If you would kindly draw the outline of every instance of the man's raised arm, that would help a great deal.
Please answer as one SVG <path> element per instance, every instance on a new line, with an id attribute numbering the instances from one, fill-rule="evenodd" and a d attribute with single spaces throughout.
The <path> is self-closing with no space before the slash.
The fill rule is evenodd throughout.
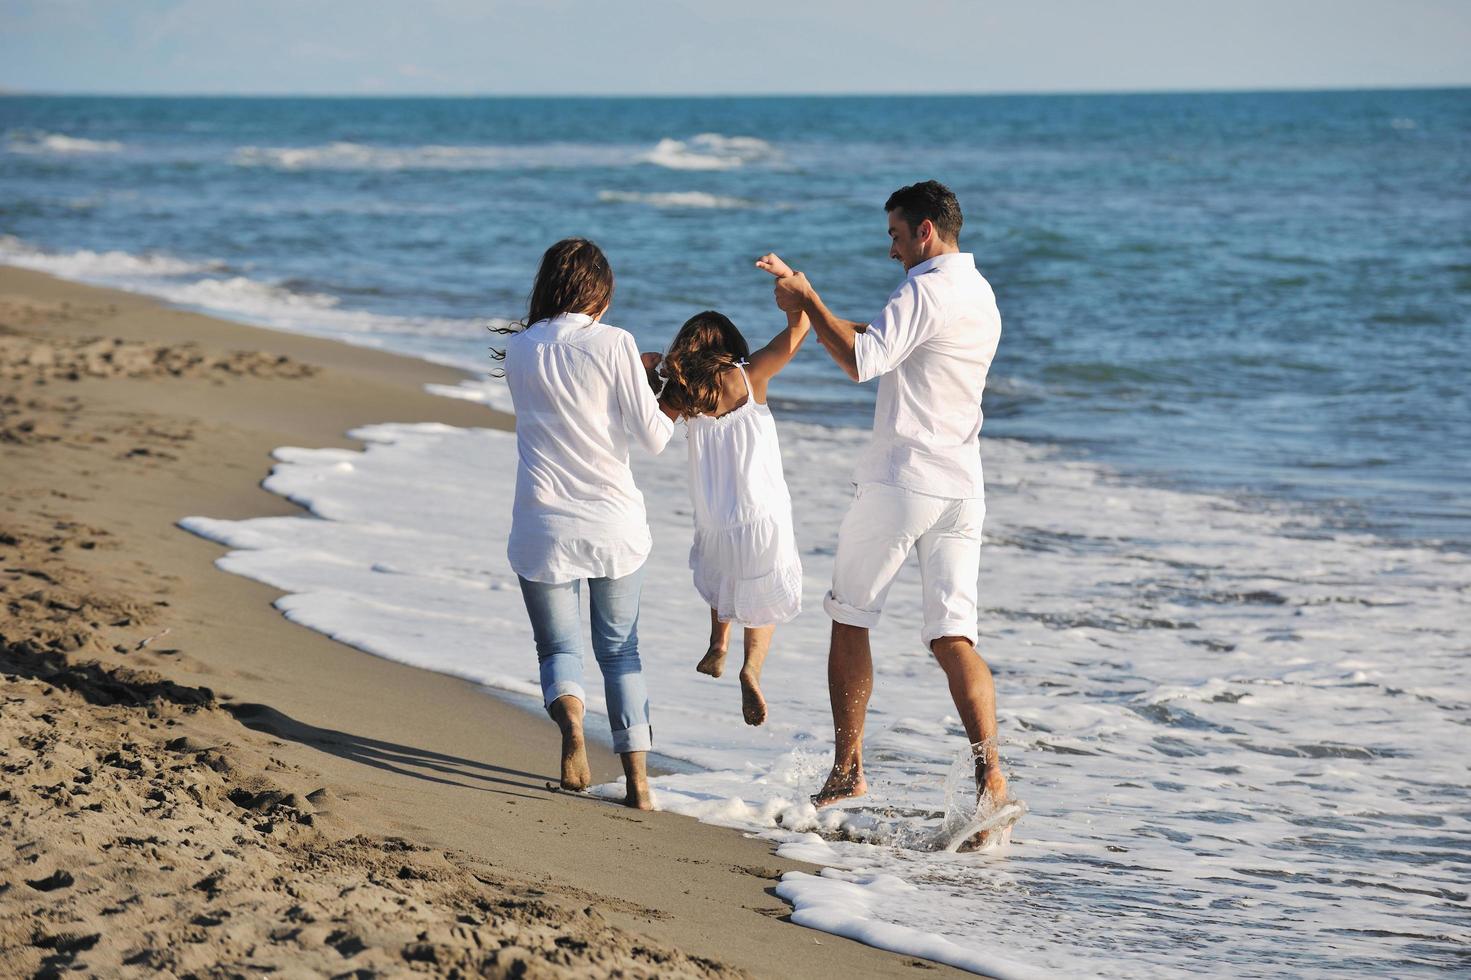
<path id="1" fill-rule="evenodd" d="M 869 329 L 867 324 L 839 318 L 829 310 L 803 273 L 797 272 L 776 280 L 775 295 L 778 307 L 787 312 L 805 312 L 810 318 L 819 341 L 833 359 L 853 381 L 860 381 L 855 352 L 855 336 Z"/>

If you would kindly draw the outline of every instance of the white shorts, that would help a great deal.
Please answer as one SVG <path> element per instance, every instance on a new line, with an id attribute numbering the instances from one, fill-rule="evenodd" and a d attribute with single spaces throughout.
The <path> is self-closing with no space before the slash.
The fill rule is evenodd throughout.
<path id="1" fill-rule="evenodd" d="M 985 505 L 982 498 L 956 499 L 930 496 L 886 484 L 861 484 L 839 529 L 832 588 L 823 601 L 825 610 L 835 622 L 870 629 L 878 624 L 887 594 L 911 549 L 917 549 L 922 578 L 923 610 L 922 643 L 927 647 L 936 637 L 963 636 L 976 644 L 979 565 Z"/>

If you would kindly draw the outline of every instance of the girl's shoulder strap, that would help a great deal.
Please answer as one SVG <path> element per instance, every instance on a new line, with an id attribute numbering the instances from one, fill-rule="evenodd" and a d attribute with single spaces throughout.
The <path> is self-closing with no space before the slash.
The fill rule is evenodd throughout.
<path id="1" fill-rule="evenodd" d="M 748 397 L 750 397 L 752 392 L 750 381 L 745 369 L 748 362 L 745 358 L 735 361 L 735 366 L 740 371 L 746 390 Z"/>

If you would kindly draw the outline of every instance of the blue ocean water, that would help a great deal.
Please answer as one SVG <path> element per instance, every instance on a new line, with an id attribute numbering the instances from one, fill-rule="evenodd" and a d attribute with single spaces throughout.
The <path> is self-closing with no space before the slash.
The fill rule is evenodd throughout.
<path id="1" fill-rule="evenodd" d="M 806 271 L 835 309 L 856 320 L 875 314 L 903 272 L 887 258 L 882 201 L 898 185 L 934 176 L 957 191 L 967 216 L 963 241 L 997 290 L 1006 329 L 986 399 L 986 433 L 1058 444 L 1151 481 L 1306 502 L 1343 526 L 1471 548 L 1471 399 L 1464 384 L 1471 364 L 1471 90 L 1313 93 L 1026 97 L 631 99 L 408 99 L 0 98 L 0 230 L 11 258 L 39 256 L 63 273 L 118 282 L 254 319 L 328 330 L 462 363 L 484 365 L 483 319 L 519 316 L 541 248 L 562 235 L 586 234 L 605 246 L 619 280 L 611 320 L 657 350 L 690 313 L 717 307 L 757 338 L 780 325 L 753 257 L 772 248 Z M 873 392 L 849 385 L 812 344 L 772 396 L 796 418 L 862 426 Z"/>

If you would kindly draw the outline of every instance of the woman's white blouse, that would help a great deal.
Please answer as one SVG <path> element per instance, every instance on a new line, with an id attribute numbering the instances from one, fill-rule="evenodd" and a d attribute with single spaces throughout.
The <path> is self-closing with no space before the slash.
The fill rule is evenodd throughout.
<path id="1" fill-rule="evenodd" d="M 533 324 L 508 340 L 504 365 L 516 417 L 518 469 L 508 556 L 512 568 L 522 578 L 543 583 L 561 583 L 583 578 L 622 577 L 640 568 L 652 546 L 643 499 L 628 464 L 630 442 L 658 455 L 667 444 L 675 428 L 650 389 L 634 338 L 627 332 L 580 314 L 566 314 Z"/>

